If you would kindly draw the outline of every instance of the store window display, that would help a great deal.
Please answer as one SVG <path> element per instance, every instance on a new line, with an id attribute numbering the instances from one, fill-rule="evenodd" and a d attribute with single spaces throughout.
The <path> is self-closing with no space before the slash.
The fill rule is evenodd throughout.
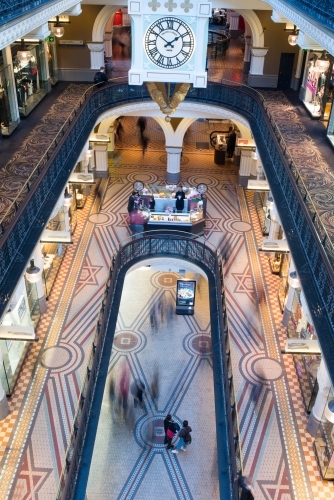
<path id="1" fill-rule="evenodd" d="M 19 327 L 21 331 L 27 334 L 31 334 L 36 327 L 40 317 L 39 303 L 37 293 L 36 284 L 27 282 L 23 276 L 10 300 L 5 314 L 1 319 L 1 327 L 10 327 L 15 330 L 15 327 Z M 7 395 L 11 395 L 26 355 L 28 351 L 30 343 L 26 341 L 18 340 L 0 340 L 0 349 L 3 355 L 3 364 L 0 368 L 0 377 L 5 391 Z"/>
<path id="2" fill-rule="evenodd" d="M 42 41 L 39 44 L 29 45 L 29 56 L 27 59 L 21 60 L 17 57 L 17 53 L 20 47 L 17 45 L 12 46 L 13 64 L 17 99 L 19 110 L 21 116 L 26 116 L 31 112 L 47 93 L 46 64 L 44 53 L 44 46 Z"/>
<path id="3" fill-rule="evenodd" d="M 305 70 L 304 82 L 305 92 L 304 104 L 313 118 L 319 118 L 323 121 L 328 122 L 331 109 L 333 86 L 333 62 L 328 57 L 327 64 L 324 66 L 318 64 L 322 57 L 320 53 L 311 53 L 311 56 Z"/>
<path id="4" fill-rule="evenodd" d="M 10 65 L 5 67 L 0 65 L 0 113 L 1 135 L 10 135 L 14 131 L 18 124 L 18 120 L 13 120 L 13 114 L 15 117 L 15 110 L 12 114 L 11 107 L 12 104 L 11 99 L 14 93 L 14 89 L 10 88 L 10 82 L 9 73 L 11 69 Z M 1 50 L 0 52 L 0 61 L 1 59 Z"/>

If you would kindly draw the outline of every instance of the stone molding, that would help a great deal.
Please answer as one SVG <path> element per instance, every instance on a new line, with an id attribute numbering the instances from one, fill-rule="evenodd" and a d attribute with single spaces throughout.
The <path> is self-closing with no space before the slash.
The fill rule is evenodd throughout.
<path id="1" fill-rule="evenodd" d="M 65 11 L 70 9 L 79 3 L 78 0 L 60 0 L 60 1 L 50 4 L 43 8 L 38 9 L 16 19 L 6 24 L 5 26 L 1 27 L 0 34 L 0 50 L 19 39 L 23 38 L 28 33 L 36 29 L 57 15 Z"/>

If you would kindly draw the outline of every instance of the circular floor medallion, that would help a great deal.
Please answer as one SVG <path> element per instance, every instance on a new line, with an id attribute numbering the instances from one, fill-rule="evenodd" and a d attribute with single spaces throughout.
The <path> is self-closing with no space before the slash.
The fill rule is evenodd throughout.
<path id="1" fill-rule="evenodd" d="M 142 340 L 140 336 L 134 332 L 129 332 L 123 331 L 115 334 L 113 345 L 113 349 L 122 352 L 127 351 L 125 352 L 133 351 L 137 350 L 142 344 Z"/>
<path id="2" fill-rule="evenodd" d="M 257 377 L 261 379 L 271 381 L 279 379 L 282 375 L 282 368 L 278 361 L 268 358 L 260 358 L 255 361 L 252 368 Z"/>
<path id="3" fill-rule="evenodd" d="M 108 222 L 109 222 L 110 217 L 106 214 L 102 213 L 96 213 L 98 214 L 93 214 L 89 217 L 89 221 L 95 224 L 105 224 Z"/>
<path id="4" fill-rule="evenodd" d="M 188 344 L 189 350 L 198 355 L 204 356 L 208 356 L 211 355 L 212 349 L 211 338 L 209 335 L 199 334 L 201 335 L 196 335 L 191 337 Z"/>
<path id="5" fill-rule="evenodd" d="M 164 273 L 160 273 L 156 275 L 153 276 L 153 281 L 157 284 L 155 285 L 161 287 L 166 288 L 175 288 L 177 283 L 177 279 L 179 279 L 179 276 L 173 273 L 169 273 L 168 272 Z"/>
<path id="6" fill-rule="evenodd" d="M 65 367 L 70 361 L 72 356 L 70 351 L 64 347 L 60 346 L 52 347 L 45 350 L 43 354 L 41 359 L 41 363 L 45 368 L 52 369 L 57 369 Z"/>
<path id="7" fill-rule="evenodd" d="M 164 440 L 165 435 L 164 428 L 164 417 L 160 415 L 157 416 L 149 417 L 143 420 L 139 423 L 139 427 L 136 433 L 142 443 L 146 445 L 151 446 L 155 448 L 160 448 L 160 449 L 165 447 Z M 177 421 L 181 428 L 182 426 L 181 422 L 173 417 L 174 421 Z"/>
<path id="8" fill-rule="evenodd" d="M 227 220 L 223 222 L 223 228 L 227 231 L 231 233 L 243 233 L 251 231 L 251 225 L 247 222 L 246 222 L 239 220 Z"/>

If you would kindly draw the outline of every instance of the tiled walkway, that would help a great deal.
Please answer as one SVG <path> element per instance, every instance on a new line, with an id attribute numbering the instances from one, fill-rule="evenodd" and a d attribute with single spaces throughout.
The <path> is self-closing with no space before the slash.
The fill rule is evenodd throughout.
<path id="1" fill-rule="evenodd" d="M 213 165 L 211 153 L 194 155 L 192 145 L 184 151 L 185 163 L 182 167 L 182 181 L 192 186 L 205 181 L 209 187 L 206 238 L 221 250 L 226 259 L 224 269 L 233 356 L 235 388 L 238 404 L 244 472 L 253 477 L 257 499 L 283 498 L 287 499 L 327 498 L 334 493 L 333 485 L 321 482 L 310 438 L 305 431 L 306 417 L 292 360 L 287 356 L 281 359 L 280 350 L 284 343 L 284 329 L 280 325 L 281 314 L 277 301 L 278 278 L 271 274 L 266 256 L 256 251 L 263 237 L 252 200 L 237 184 L 237 170 L 231 163 L 222 168 Z M 136 148 L 119 150 L 118 167 L 111 166 L 109 185 L 100 216 L 93 215 L 93 196 L 89 197 L 85 210 L 79 213 L 79 221 L 74 237 L 74 244 L 67 253 L 58 280 L 39 328 L 46 341 L 39 353 L 31 352 L 26 371 L 20 381 L 21 394 L 16 405 L 17 420 L 12 415 L 0 426 L 7 431 L 2 436 L 3 463 L 2 491 L 10 492 L 6 498 L 18 500 L 54 499 L 73 416 L 77 404 L 81 381 L 113 248 L 128 236 L 126 202 L 134 181 L 139 179 L 149 183 L 165 184 L 165 160 L 161 143 L 160 150 L 148 151 L 144 157 Z M 166 498 L 163 492 L 172 492 L 170 498 L 203 498 L 200 488 L 209 481 L 213 489 L 209 496 L 214 499 L 217 486 L 217 473 L 213 466 L 214 433 L 203 443 L 202 430 L 212 418 L 212 377 L 209 358 L 189 354 L 189 342 L 192 336 L 208 336 L 210 331 L 206 309 L 206 283 L 201 280 L 202 319 L 195 315 L 193 321 L 177 318 L 160 320 L 158 332 L 150 327 L 150 312 L 153 301 L 164 297 L 167 306 L 174 298 L 174 288 L 164 283 L 166 275 L 160 272 L 136 271 L 130 278 L 142 285 L 140 295 L 136 294 L 130 282 L 124 297 L 132 303 L 131 312 L 122 305 L 117 328 L 117 337 L 131 334 L 137 342 L 145 340 L 143 349 L 130 354 L 116 346 L 111 361 L 117 388 L 117 371 L 129 365 L 132 375 L 137 372 L 150 388 L 155 368 L 160 376 L 160 397 L 153 402 L 151 392 L 145 396 L 145 411 L 137 408 L 125 423 L 112 404 L 108 385 L 102 409 L 101 425 L 112 439 L 95 449 L 104 464 L 103 452 L 109 453 L 110 447 L 120 452 L 110 458 L 109 481 L 115 494 L 97 497 L 88 492 L 88 498 L 121 498 L 123 493 L 131 490 L 136 498 L 149 498 L 147 490 L 149 484 L 154 498 Z M 142 426 L 153 420 L 152 427 L 145 427 L 158 438 L 161 419 L 173 397 L 184 368 L 193 360 L 195 377 L 191 378 L 183 399 L 171 408 L 178 419 L 188 418 L 195 430 L 193 446 L 183 455 L 171 456 L 160 450 L 161 442 L 152 444 L 153 456 L 145 455 L 151 444 L 140 441 Z M 192 487 L 191 469 L 208 460 L 211 466 L 202 473 L 200 483 L 196 491 Z M 167 362 L 156 356 L 156 351 L 163 352 L 170 344 L 166 337 L 176 342 Z M 139 485 L 131 484 L 131 473 L 143 458 Z M 175 479 L 184 485 L 180 494 L 175 486 Z M 192 125 L 194 134 L 207 132 L 195 129 L 201 123 Z M 130 118 L 124 125 L 132 131 L 133 125 Z M 93 458 L 93 472 L 97 466 L 98 456 Z M 28 386 L 29 398 L 25 397 L 24 387 Z M 176 275 L 170 274 L 172 284 Z M 196 378 L 199 372 L 204 380 Z"/>

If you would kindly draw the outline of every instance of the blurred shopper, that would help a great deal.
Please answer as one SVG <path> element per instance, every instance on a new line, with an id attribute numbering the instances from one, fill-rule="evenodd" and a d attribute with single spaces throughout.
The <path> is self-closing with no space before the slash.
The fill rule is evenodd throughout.
<path id="1" fill-rule="evenodd" d="M 173 450 L 172 449 L 172 453 L 178 453 L 178 450 L 183 449 L 181 450 L 186 451 L 187 446 L 191 443 L 192 439 L 191 436 L 192 428 L 188 425 L 188 421 L 186 420 L 184 421 L 183 422 L 183 426 L 178 433 L 178 437 L 180 438 L 177 444 Z"/>

